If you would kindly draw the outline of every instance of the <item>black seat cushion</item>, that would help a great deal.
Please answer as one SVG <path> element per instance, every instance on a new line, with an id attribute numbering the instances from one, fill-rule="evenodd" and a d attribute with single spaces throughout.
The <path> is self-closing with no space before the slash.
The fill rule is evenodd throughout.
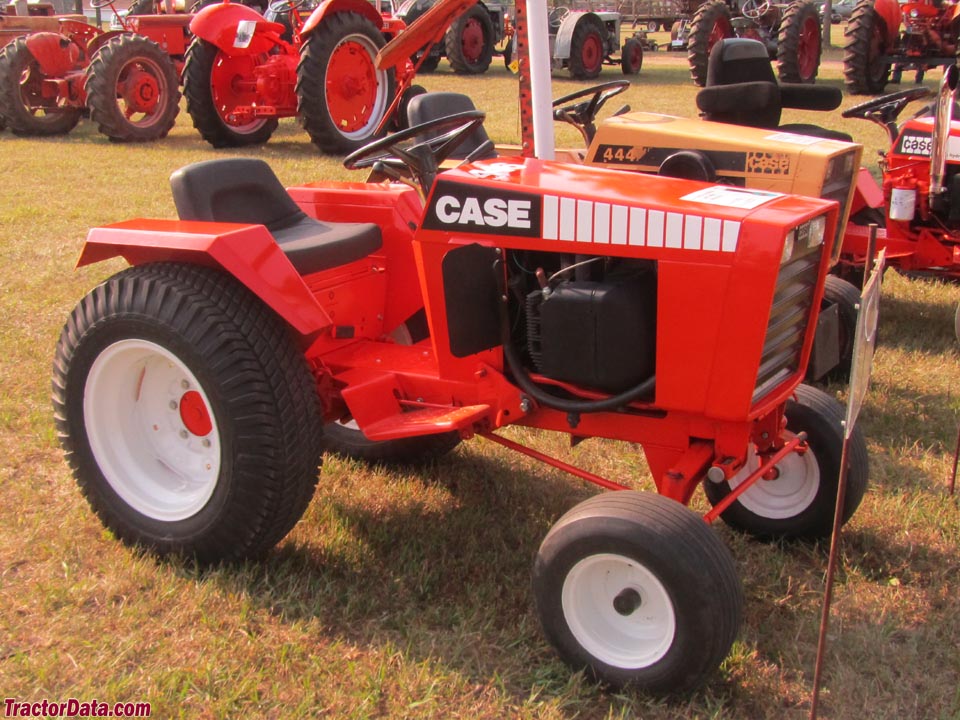
<path id="1" fill-rule="evenodd" d="M 696 101 L 703 117 L 708 120 L 759 128 L 776 129 L 812 136 L 851 142 L 852 138 L 849 134 L 806 123 L 802 124 L 780 125 L 782 108 L 829 111 L 836 109 L 842 101 L 842 94 L 839 88 L 804 84 L 778 83 L 772 68 L 766 47 L 758 41 L 745 38 L 725 38 L 716 43 L 711 50 L 708 62 L 706 87 L 698 93 Z"/>
<path id="2" fill-rule="evenodd" d="M 414 97 L 410 100 L 407 110 L 408 126 L 412 127 L 430 121 L 468 111 L 475 111 L 476 107 L 470 97 L 459 93 L 447 92 L 429 92 Z M 463 159 L 489 139 L 482 125 L 478 125 L 449 157 L 453 159 Z M 490 148 L 473 159 L 477 160 L 497 157 L 497 152 L 491 143 Z"/>
<path id="3" fill-rule="evenodd" d="M 379 227 L 371 223 L 323 223 L 307 216 L 293 201 L 268 165 L 261 160 L 248 158 L 227 158 L 194 163 L 174 172 L 170 179 L 175 204 L 180 219 L 189 220 L 257 224 L 265 225 L 299 273 L 308 274 L 335 267 L 363 258 L 382 247 L 382 235 Z"/>

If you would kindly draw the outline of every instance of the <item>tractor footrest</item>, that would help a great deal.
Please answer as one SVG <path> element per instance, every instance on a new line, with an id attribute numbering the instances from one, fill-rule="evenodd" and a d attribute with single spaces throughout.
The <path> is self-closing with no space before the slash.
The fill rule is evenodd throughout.
<path id="1" fill-rule="evenodd" d="M 363 427 L 363 431 L 368 439 L 376 441 L 390 440 L 407 437 L 468 429 L 476 422 L 488 415 L 491 406 L 484 404 L 483 405 L 438 407 L 424 407 L 389 416 Z"/>

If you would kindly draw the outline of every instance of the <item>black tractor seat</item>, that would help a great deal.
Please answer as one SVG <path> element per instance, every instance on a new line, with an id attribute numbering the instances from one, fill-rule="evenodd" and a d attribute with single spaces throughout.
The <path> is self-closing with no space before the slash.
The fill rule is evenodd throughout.
<path id="1" fill-rule="evenodd" d="M 773 71 L 766 47 L 760 41 L 744 38 L 725 38 L 716 43 L 711 50 L 708 62 L 706 85 L 697 95 L 696 101 L 702 117 L 706 120 L 760 128 L 777 129 L 788 132 L 847 142 L 853 142 L 849 134 L 808 123 L 780 124 L 781 112 L 784 108 L 825 111 L 835 110 L 842 102 L 842 93 L 838 88 L 803 84 L 778 83 Z"/>
<path id="2" fill-rule="evenodd" d="M 324 223 L 307 216 L 290 197 L 270 167 L 263 160 L 246 158 L 228 158 L 195 163 L 175 171 L 170 179 L 175 206 L 181 220 L 258 224 L 266 226 L 297 271 L 303 275 L 333 268 L 364 258 L 382 247 L 382 235 L 379 226 L 371 223 Z"/>
<path id="3" fill-rule="evenodd" d="M 469 96 L 452 92 L 429 92 L 413 97 L 407 107 L 408 126 L 410 127 L 466 111 L 475 111 L 476 107 Z M 476 151 L 475 160 L 495 158 L 498 154 L 482 125 L 478 125 L 449 157 L 458 160 L 463 160 Z M 486 143 L 488 147 L 482 150 L 477 150 Z"/>

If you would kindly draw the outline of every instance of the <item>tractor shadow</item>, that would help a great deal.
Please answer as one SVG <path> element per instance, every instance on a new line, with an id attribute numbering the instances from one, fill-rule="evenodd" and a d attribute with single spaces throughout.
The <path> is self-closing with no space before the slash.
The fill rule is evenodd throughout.
<path id="1" fill-rule="evenodd" d="M 595 493 L 594 489 L 558 479 L 550 468 L 519 466 L 514 456 L 482 454 L 466 448 L 415 472 L 374 470 L 375 480 L 351 484 L 357 464 L 328 462 L 330 472 L 300 527 L 261 563 L 188 572 L 228 594 L 243 593 L 256 606 L 287 623 L 321 620 L 324 638 L 364 648 L 401 647 L 409 663 L 434 662 L 466 682 L 483 687 L 495 682 L 509 703 L 524 704 L 533 688 L 542 699 L 568 695 L 572 684 L 579 696 L 601 704 L 597 717 L 616 713 L 626 705 L 635 711 L 665 706 L 699 712 L 729 704 L 761 709 L 777 691 L 741 677 L 744 665 L 716 674 L 697 694 L 665 701 L 629 691 L 613 694 L 572 673 L 557 657 L 541 633 L 531 591 L 530 572 L 539 544 L 553 522 L 573 505 Z M 720 525 L 716 528 L 735 556 L 747 596 L 741 643 L 768 665 L 785 665 L 785 672 L 802 676 L 812 664 L 820 609 L 818 594 L 827 559 L 827 544 L 765 544 L 741 536 Z M 848 534 L 846 563 L 869 568 L 869 577 L 880 584 L 913 558 L 914 548 L 873 534 Z M 930 556 L 926 561 L 932 567 L 945 558 Z"/>

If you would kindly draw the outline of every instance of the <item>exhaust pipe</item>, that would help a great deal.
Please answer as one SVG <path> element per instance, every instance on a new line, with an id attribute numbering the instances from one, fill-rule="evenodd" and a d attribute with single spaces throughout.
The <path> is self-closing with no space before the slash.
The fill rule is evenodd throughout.
<path id="1" fill-rule="evenodd" d="M 960 70 L 955 63 L 945 70 L 935 105 L 934 122 L 931 153 L 930 199 L 933 203 L 945 190 L 944 183 L 953 107 L 955 94 L 960 78 Z"/>

